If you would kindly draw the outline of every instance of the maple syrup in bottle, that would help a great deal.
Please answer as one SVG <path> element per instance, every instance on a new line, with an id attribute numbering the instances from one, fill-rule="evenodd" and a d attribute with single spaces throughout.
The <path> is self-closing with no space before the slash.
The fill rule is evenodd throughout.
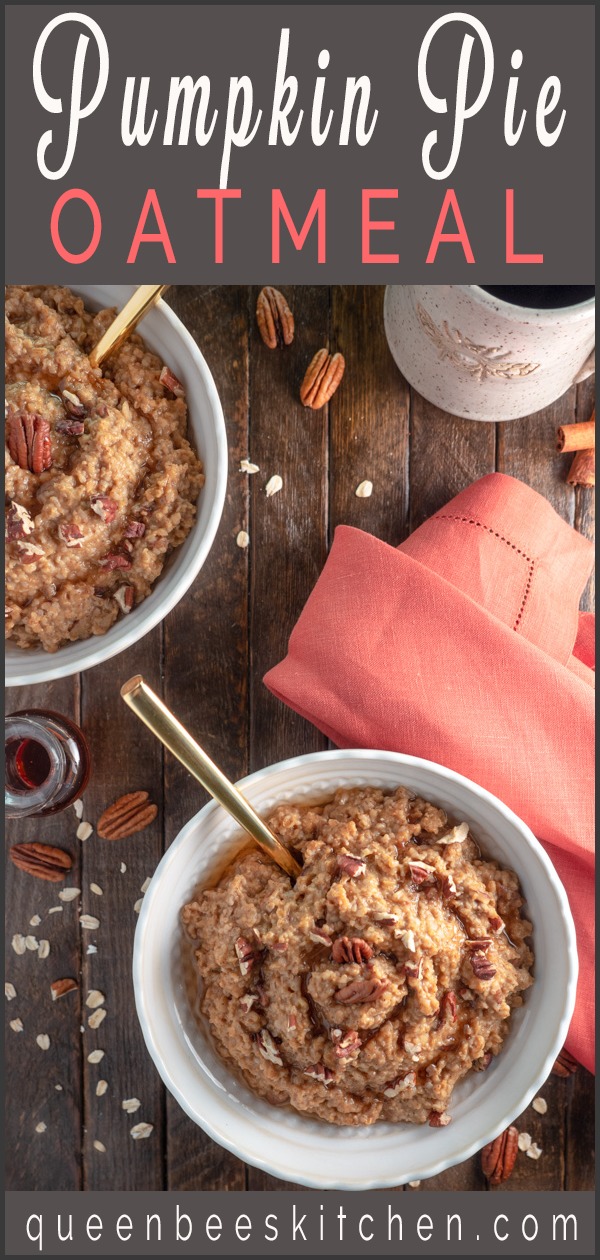
<path id="1" fill-rule="evenodd" d="M 65 809 L 83 793 L 89 779 L 90 759 L 88 747 L 83 733 L 71 720 L 52 711 L 31 709 L 14 713 L 5 717 L 5 811 L 8 818 L 51 815 Z"/>

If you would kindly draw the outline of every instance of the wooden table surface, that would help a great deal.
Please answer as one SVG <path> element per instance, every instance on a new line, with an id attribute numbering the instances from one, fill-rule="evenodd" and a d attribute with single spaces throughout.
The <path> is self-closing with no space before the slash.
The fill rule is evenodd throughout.
<path id="1" fill-rule="evenodd" d="M 261 682 L 264 674 L 285 652 L 290 631 L 320 572 L 337 523 L 352 523 L 395 545 L 468 483 L 496 469 L 513 474 L 542 492 L 565 519 L 588 536 L 592 535 L 592 493 L 564 484 L 570 458 L 554 454 L 555 426 L 591 415 L 594 383 L 587 382 L 533 419 L 498 425 L 457 420 L 437 410 L 408 388 L 391 359 L 383 331 L 381 287 L 283 287 L 296 317 L 294 346 L 274 353 L 262 345 L 253 319 L 257 292 L 246 288 L 178 286 L 168 299 L 203 349 L 220 393 L 228 430 L 230 471 L 226 505 L 215 545 L 195 584 L 165 622 L 124 654 L 78 677 L 8 693 L 8 711 L 34 706 L 56 709 L 80 722 L 90 741 L 94 769 L 85 798 L 85 815 L 93 824 L 107 804 L 124 792 L 146 788 L 160 808 L 156 823 L 142 834 L 120 842 L 75 839 L 77 821 L 71 809 L 50 820 L 8 824 L 8 842 L 41 838 L 67 847 L 75 858 L 70 884 L 82 889 L 81 908 L 101 920 L 96 933 L 79 930 L 79 900 L 48 917 L 48 907 L 58 904 L 56 888 L 8 867 L 7 974 L 18 994 L 7 1006 L 7 1182 L 12 1189 L 262 1189 L 286 1187 L 216 1146 L 188 1119 L 164 1088 L 143 1043 L 135 1013 L 130 972 L 136 901 L 165 848 L 206 799 L 196 784 L 125 708 L 118 696 L 120 683 L 141 672 L 232 779 L 278 760 L 328 746 L 318 731 L 272 697 Z M 541 1092 L 549 1104 L 546 1116 L 529 1109 L 518 1121 L 543 1148 L 537 1163 L 521 1154 L 506 1190 L 587 1189 L 593 1185 L 593 1079 L 581 1069 L 569 1081 L 551 1077 Z M 298 385 L 311 356 L 323 344 L 343 351 L 348 365 L 343 385 L 322 412 L 305 411 L 298 402 Z M 423 1184 L 435 1189 L 485 1189 L 478 1156 Z M 16 956 L 9 942 L 16 931 L 50 940 L 50 957 Z M 84 997 L 92 987 L 105 993 L 107 1016 L 97 1031 L 89 1029 Z M 81 989 L 52 1003 L 49 983 L 63 977 L 77 977 Z M 132 1141 L 129 1129 L 140 1119 L 155 1126 L 148 1140 Z M 276 472 L 283 477 L 283 491 L 267 500 L 265 480 Z M 371 499 L 357 499 L 354 488 L 366 477 L 375 484 Z M 241 458 L 250 457 L 262 470 L 253 478 L 238 472 Z M 136 1096 L 143 1104 L 134 1117 L 124 1113 L 120 1101 Z M 251 535 L 248 550 L 238 548 L 235 538 L 242 527 Z M 106 1050 L 101 1064 L 88 1063 L 93 1047 Z M 40 1032 L 51 1037 L 47 1052 L 35 1044 Z M 8 1026 L 18 1016 L 25 1028 L 17 1035 Z M 96 1095 L 99 1080 L 109 1083 L 104 1095 Z"/>

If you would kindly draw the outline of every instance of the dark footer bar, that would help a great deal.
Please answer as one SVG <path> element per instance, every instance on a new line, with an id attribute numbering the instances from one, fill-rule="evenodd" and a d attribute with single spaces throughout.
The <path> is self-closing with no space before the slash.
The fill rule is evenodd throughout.
<path id="1" fill-rule="evenodd" d="M 382 1191 L 357 1193 L 300 1191 L 230 1192 L 9 1192 L 6 1196 L 6 1255 L 139 1256 L 205 1255 L 210 1256 L 260 1255 L 287 1256 L 463 1256 L 594 1255 L 594 1194 L 585 1192 L 540 1193 L 526 1192 L 435 1192 L 424 1189 L 417 1192 Z"/>

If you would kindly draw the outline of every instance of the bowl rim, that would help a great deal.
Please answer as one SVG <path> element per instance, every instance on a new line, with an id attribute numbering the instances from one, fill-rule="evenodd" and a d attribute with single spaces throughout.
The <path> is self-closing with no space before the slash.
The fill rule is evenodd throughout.
<path id="1" fill-rule="evenodd" d="M 428 1179 L 469 1158 L 494 1139 L 524 1111 L 547 1078 L 558 1053 L 565 1041 L 575 1005 L 578 965 L 575 929 L 566 892 L 549 857 L 526 823 L 496 796 L 470 779 L 433 761 L 392 751 L 354 748 L 326 750 L 285 759 L 254 772 L 237 781 L 241 790 L 259 783 L 273 773 L 279 773 L 304 765 L 330 763 L 350 759 L 384 760 L 403 767 L 432 771 L 442 778 L 461 785 L 483 801 L 494 806 L 509 823 L 521 833 L 541 865 L 557 900 L 567 945 L 566 955 L 567 979 L 561 1016 L 549 1049 L 530 1084 L 510 1107 L 511 1113 L 475 1139 L 471 1139 L 449 1157 L 443 1156 L 418 1175 Z M 396 1172 L 390 1176 L 356 1184 L 338 1177 L 318 1178 L 300 1175 L 297 1169 L 275 1164 L 242 1142 L 236 1142 L 225 1127 L 220 1127 L 214 1119 L 199 1118 L 198 1112 L 182 1092 L 154 1042 L 143 985 L 143 962 L 152 906 L 164 872 L 176 858 L 179 849 L 199 822 L 223 808 L 214 800 L 209 802 L 190 819 L 178 833 L 158 864 L 143 900 L 135 935 L 132 963 L 132 974 L 136 1009 L 146 1046 L 163 1082 L 187 1115 L 218 1144 L 245 1162 L 280 1179 L 289 1180 L 309 1188 L 347 1190 L 389 1189 L 410 1180 L 410 1174 Z"/>
<path id="2" fill-rule="evenodd" d="M 27 669 L 27 659 L 31 660 L 27 649 L 20 649 L 23 656 L 23 667 L 17 662 L 5 663 L 5 684 L 6 688 L 36 685 L 72 676 L 101 664 L 126 651 L 164 620 L 185 594 L 198 575 L 210 551 L 221 521 L 226 495 L 228 475 L 228 451 L 226 427 L 221 402 L 212 373 L 200 349 L 187 328 L 168 304 L 161 298 L 147 315 L 157 313 L 172 329 L 183 345 L 185 351 L 194 361 L 203 379 L 213 420 L 217 451 L 214 482 L 214 502 L 208 521 L 180 578 L 168 598 L 157 603 L 154 609 L 148 612 L 144 623 L 122 628 L 127 624 L 122 617 L 116 624 L 121 627 L 119 641 L 113 644 L 109 642 L 110 630 L 104 635 L 81 640 L 82 648 L 87 648 L 88 658 L 65 665 L 60 662 L 60 649 L 55 653 L 47 653 L 47 663 L 40 661 L 39 669 Z M 74 291 L 79 291 L 85 300 L 85 290 L 92 286 L 74 284 Z M 100 286 L 105 287 L 135 289 L 131 286 Z M 194 536 L 195 521 L 188 537 Z M 162 572 L 156 582 L 161 582 Z"/>

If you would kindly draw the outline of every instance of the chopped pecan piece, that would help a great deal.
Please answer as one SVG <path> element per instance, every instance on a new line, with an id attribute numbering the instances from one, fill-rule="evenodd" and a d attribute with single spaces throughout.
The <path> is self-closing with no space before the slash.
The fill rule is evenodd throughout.
<path id="1" fill-rule="evenodd" d="M 418 885 L 429 882 L 436 873 L 435 867 L 418 860 L 408 861 L 408 866 L 411 878 L 414 883 Z"/>
<path id="2" fill-rule="evenodd" d="M 440 837 L 435 837 L 433 843 L 437 845 L 446 845 L 454 843 L 461 843 L 465 841 L 468 835 L 469 829 L 469 825 L 464 822 L 454 827 L 446 834 Z"/>
<path id="3" fill-rule="evenodd" d="M 266 346 L 272 349 L 291 344 L 294 336 L 294 317 L 283 294 L 271 285 L 262 289 L 258 297 L 256 311 L 256 318 L 261 337 Z"/>
<path id="4" fill-rule="evenodd" d="M 124 532 L 124 536 L 127 538 L 132 538 L 141 537 L 145 534 L 146 527 L 143 522 L 135 520 L 131 520 L 127 522 Z"/>
<path id="5" fill-rule="evenodd" d="M 330 1085 L 334 1079 L 335 1075 L 334 1071 L 321 1062 L 308 1067 L 304 1070 L 303 1074 L 308 1076 L 314 1079 L 326 1087 Z"/>
<path id="6" fill-rule="evenodd" d="M 451 1122 L 451 1118 L 446 1112 L 439 1112 L 432 1110 L 429 1115 L 428 1120 L 430 1127 L 445 1127 Z"/>
<path id="7" fill-rule="evenodd" d="M 396 1077 L 385 1085 L 383 1092 L 385 1097 L 391 1099 L 402 1093 L 405 1093 L 413 1089 L 416 1085 L 416 1073 L 412 1071 L 401 1077 Z"/>
<path id="8" fill-rule="evenodd" d="M 268 1029 L 262 1028 L 255 1036 L 259 1051 L 265 1059 L 277 1066 L 283 1066 L 283 1061 L 280 1054 L 278 1045 Z"/>
<path id="9" fill-rule="evenodd" d="M 456 885 L 450 872 L 441 878 L 441 892 L 443 901 L 447 901 L 451 900 L 456 896 L 457 890 Z"/>
<path id="10" fill-rule="evenodd" d="M 332 957 L 335 963 L 350 963 L 354 962 L 360 964 L 367 962 L 373 957 L 373 950 L 369 944 L 362 938 L 349 938 L 346 936 L 338 938 L 334 943 L 332 950 Z"/>
<path id="11" fill-rule="evenodd" d="M 65 417 L 57 420 L 54 428 L 57 433 L 69 436 L 80 437 L 85 431 L 85 425 L 83 420 L 76 420 Z"/>
<path id="12" fill-rule="evenodd" d="M 440 1022 L 448 1021 L 452 1023 L 456 1021 L 457 1007 L 457 999 L 456 994 L 452 991 L 448 991 L 443 995 L 440 1007 Z"/>
<path id="13" fill-rule="evenodd" d="M 514 1168 L 518 1152 L 518 1129 L 514 1126 L 510 1126 L 492 1142 L 487 1144 L 481 1151 L 481 1164 L 483 1173 L 490 1185 L 499 1185 L 510 1177 Z"/>
<path id="14" fill-rule="evenodd" d="M 130 569 L 132 565 L 131 559 L 127 556 L 117 553 L 111 553 L 98 562 L 101 567 L 108 570 L 123 569 Z"/>
<path id="15" fill-rule="evenodd" d="M 48 421 L 39 414 L 25 411 L 9 411 L 6 421 L 8 447 L 11 458 L 22 470 L 28 470 L 37 475 L 50 468 L 52 464 L 50 429 Z"/>
<path id="16" fill-rule="evenodd" d="M 82 420 L 88 415 L 88 409 L 76 393 L 68 388 L 61 388 L 60 392 L 63 405 L 69 417 L 76 420 Z"/>
<path id="17" fill-rule="evenodd" d="M 34 521 L 25 507 L 12 500 L 6 515 L 5 526 L 5 535 L 7 540 L 12 541 L 24 538 L 34 530 Z"/>
<path id="18" fill-rule="evenodd" d="M 73 522 L 61 522 L 58 527 L 57 531 L 59 539 L 69 547 L 78 547 L 82 545 L 84 538 L 84 532 Z"/>
<path id="19" fill-rule="evenodd" d="M 376 1001 L 387 987 L 387 981 L 374 979 L 355 980 L 333 993 L 334 1000 L 343 1004 L 361 1004 Z"/>
<path id="20" fill-rule="evenodd" d="M 177 397 L 181 398 L 185 397 L 185 390 L 182 384 L 167 366 L 163 366 L 159 379 L 161 384 Z"/>
<path id="21" fill-rule="evenodd" d="M 495 934 L 500 934 L 504 930 L 505 926 L 504 922 L 500 916 L 496 915 L 491 915 L 489 921 L 490 927 Z"/>
<path id="22" fill-rule="evenodd" d="M 38 556 L 42 556 L 45 554 L 43 548 L 27 540 L 23 540 L 17 539 L 16 544 L 23 564 L 35 564 Z"/>
<path id="23" fill-rule="evenodd" d="M 118 504 L 108 496 L 99 494 L 91 496 L 90 501 L 90 506 L 93 512 L 101 518 L 106 523 L 110 523 L 115 519 L 118 509 Z"/>
<path id="24" fill-rule="evenodd" d="M 244 1014 L 248 1014 L 252 1008 L 259 1001 L 258 994 L 246 993 L 240 999 L 240 1005 Z"/>
<path id="25" fill-rule="evenodd" d="M 481 938 L 477 939 L 468 939 L 464 942 L 467 949 L 479 952 L 486 952 L 492 943 L 490 938 Z"/>
<path id="26" fill-rule="evenodd" d="M 323 348 L 316 353 L 308 367 L 300 388 L 300 400 L 304 406 L 314 409 L 319 409 L 325 405 L 336 391 L 342 379 L 345 369 L 345 359 L 341 353 L 336 353 L 332 356 L 327 349 Z"/>
<path id="27" fill-rule="evenodd" d="M 315 925 L 313 928 L 309 929 L 308 933 L 309 939 L 315 943 L 329 947 L 331 944 L 331 936 L 328 931 Z"/>
<path id="28" fill-rule="evenodd" d="M 130 586 L 125 585 L 114 591 L 114 598 L 123 614 L 128 614 L 132 609 L 134 605 L 134 589 Z"/>
<path id="29" fill-rule="evenodd" d="M 234 946 L 241 973 L 243 977 L 248 975 L 260 956 L 260 950 L 257 950 L 245 937 L 241 936 L 235 941 Z"/>
<path id="30" fill-rule="evenodd" d="M 409 979 L 417 981 L 421 979 L 423 964 L 423 960 L 421 956 L 416 963 L 410 963 L 406 962 L 403 967 L 404 975 Z"/>
<path id="31" fill-rule="evenodd" d="M 336 863 L 336 870 L 346 874 L 352 878 L 358 877 L 364 874 L 366 870 L 366 861 L 349 854 L 342 854 L 338 856 Z"/>
<path id="32" fill-rule="evenodd" d="M 486 1070 L 489 1066 L 493 1058 L 492 1052 L 488 1051 L 478 1060 L 473 1063 L 474 1070 L 482 1071 Z"/>
<path id="33" fill-rule="evenodd" d="M 334 1029 L 331 1034 L 334 1045 L 334 1053 L 337 1058 L 344 1059 L 355 1057 L 360 1051 L 362 1043 L 358 1031 L 351 1029 L 343 1033 L 341 1029 Z"/>
<path id="34" fill-rule="evenodd" d="M 471 965 L 473 972 L 477 979 L 484 980 L 490 980 L 496 975 L 496 969 L 483 953 L 474 952 L 471 958 Z"/>

